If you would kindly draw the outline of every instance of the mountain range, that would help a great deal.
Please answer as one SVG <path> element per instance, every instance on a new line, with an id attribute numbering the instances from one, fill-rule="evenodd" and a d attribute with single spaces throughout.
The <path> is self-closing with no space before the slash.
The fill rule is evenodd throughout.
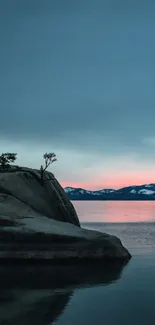
<path id="1" fill-rule="evenodd" d="M 143 184 L 145 185 L 131 186 L 125 187 L 115 190 L 117 189 L 104 189 L 92 191 L 93 190 L 88 190 L 80 188 L 66 187 L 64 189 L 70 200 L 155 200 L 155 184 Z"/>

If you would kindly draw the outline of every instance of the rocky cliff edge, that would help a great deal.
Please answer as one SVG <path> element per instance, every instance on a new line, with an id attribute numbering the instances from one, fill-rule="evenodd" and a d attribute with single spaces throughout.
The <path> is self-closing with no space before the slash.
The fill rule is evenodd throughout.
<path id="1" fill-rule="evenodd" d="M 0 243 L 0 260 L 49 260 L 53 261 L 60 260 L 66 261 L 75 260 L 101 259 L 120 260 L 129 260 L 131 256 L 127 249 L 123 246 L 121 242 L 117 237 L 90 230 L 82 229 L 76 212 L 72 204 L 69 200 L 63 189 L 52 173 L 46 171 L 43 183 L 41 182 L 40 171 L 26 167 L 10 166 L 8 170 L 4 170 L 0 169 Z"/>

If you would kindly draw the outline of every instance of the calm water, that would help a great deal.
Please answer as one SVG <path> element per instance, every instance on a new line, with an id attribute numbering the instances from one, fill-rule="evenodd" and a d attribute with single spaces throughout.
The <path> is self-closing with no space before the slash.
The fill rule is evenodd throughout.
<path id="1" fill-rule="evenodd" d="M 155 222 L 155 201 L 150 202 L 148 201 L 110 201 L 73 201 L 73 203 L 77 212 L 81 222 L 85 221 L 86 222 L 104 222 L 112 223 L 125 222 L 123 223 L 130 222 Z"/>
<path id="2" fill-rule="evenodd" d="M 129 249 L 133 256 L 130 262 L 124 267 L 117 265 L 113 266 L 109 265 L 94 265 L 80 266 L 54 267 L 49 266 L 43 267 L 36 266 L 23 269 L 17 266 L 10 268 L 0 266 L 0 325 L 30 325 L 34 324 L 39 325 L 97 325 L 102 324 L 109 325 L 113 325 L 117 324 L 122 325 L 155 325 L 155 311 L 154 307 L 155 295 L 155 202 L 73 202 L 81 220 L 85 221 L 83 227 L 102 231 L 119 236 L 125 246 Z M 95 223 L 89 222 L 95 220 Z"/>

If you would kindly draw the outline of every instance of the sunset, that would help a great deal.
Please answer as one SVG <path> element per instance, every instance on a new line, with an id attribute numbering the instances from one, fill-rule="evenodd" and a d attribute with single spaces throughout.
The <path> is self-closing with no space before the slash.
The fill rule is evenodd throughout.
<path id="1" fill-rule="evenodd" d="M 117 188 L 134 183 L 138 184 L 155 182 L 155 131 L 154 126 L 155 108 L 154 84 L 155 80 L 154 65 L 155 50 L 154 35 L 154 14 L 150 2 L 138 6 L 138 2 L 131 1 L 126 5 L 119 1 L 116 9 L 114 3 L 111 7 L 107 1 L 91 1 L 91 6 L 87 0 L 72 3 L 68 0 L 65 7 L 61 1 L 42 1 L 31 0 L 22 1 L 22 7 L 19 0 L 9 1 L 1 1 L 0 20 L 2 37 L 1 42 L 4 54 L 1 58 L 1 105 L 2 121 L 0 131 L 0 144 L 2 149 L 18 151 L 21 164 L 37 168 L 41 161 L 42 154 L 46 151 L 55 151 L 59 160 L 52 168 L 62 185 L 78 186 L 86 188 L 100 188 L 111 187 Z"/>
<path id="2" fill-rule="evenodd" d="M 155 312 L 154 308 L 155 286 L 155 0 L 0 0 L 0 194 L 0 325 L 154 325 Z"/>
<path id="3" fill-rule="evenodd" d="M 130 171 L 127 176 L 125 172 L 118 172 L 109 174 L 105 172 L 103 169 L 103 177 L 100 173 L 96 175 L 100 180 L 100 182 L 97 182 L 96 179 L 97 178 L 89 180 L 91 181 L 85 182 L 80 181 L 82 182 L 71 182 L 73 181 L 67 182 L 63 182 L 61 183 L 63 187 L 67 187 L 67 186 L 86 189 L 95 190 L 107 188 L 119 189 L 120 188 L 135 185 L 141 185 L 146 184 L 155 183 L 155 172 L 153 168 L 152 169 L 151 173 L 150 171 L 146 172 L 145 170 L 140 172 Z M 104 176 L 105 173 L 106 175 Z"/>

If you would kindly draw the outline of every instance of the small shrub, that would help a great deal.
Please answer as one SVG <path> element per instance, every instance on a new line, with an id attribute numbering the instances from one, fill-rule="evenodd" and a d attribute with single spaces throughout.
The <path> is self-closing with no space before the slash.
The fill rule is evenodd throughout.
<path id="1" fill-rule="evenodd" d="M 0 166 L 2 169 L 6 169 L 10 167 L 10 163 L 14 163 L 17 158 L 16 156 L 18 155 L 15 153 L 2 153 L 0 156 Z"/>
<path id="2" fill-rule="evenodd" d="M 45 153 L 43 156 L 43 157 L 45 161 L 45 165 L 43 168 L 42 164 L 40 168 L 41 180 L 43 184 L 44 177 L 44 174 L 47 169 L 49 166 L 51 164 L 56 161 L 57 161 L 56 155 L 53 153 Z"/>

